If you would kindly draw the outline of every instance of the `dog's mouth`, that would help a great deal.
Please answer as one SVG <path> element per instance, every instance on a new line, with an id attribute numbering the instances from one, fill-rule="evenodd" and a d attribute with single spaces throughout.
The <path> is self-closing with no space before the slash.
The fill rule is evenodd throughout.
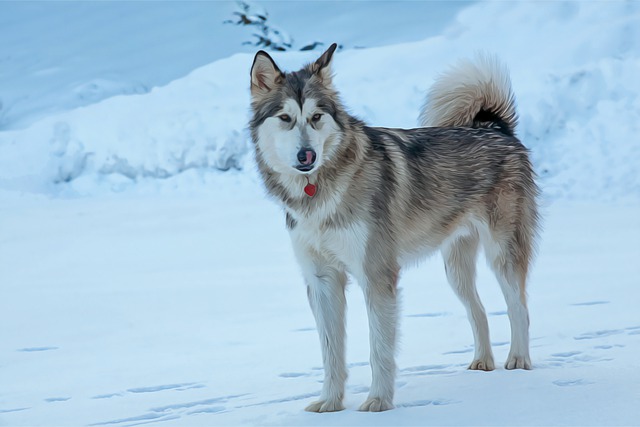
<path id="1" fill-rule="evenodd" d="M 315 166 L 316 158 L 317 158 L 316 153 L 313 149 L 307 148 L 302 148 L 297 154 L 298 164 L 294 167 L 298 170 L 302 172 L 307 172 L 312 170 Z"/>
<path id="2" fill-rule="evenodd" d="M 314 165 L 300 165 L 296 166 L 296 169 L 302 172 L 306 172 L 311 171 L 314 167 Z"/>

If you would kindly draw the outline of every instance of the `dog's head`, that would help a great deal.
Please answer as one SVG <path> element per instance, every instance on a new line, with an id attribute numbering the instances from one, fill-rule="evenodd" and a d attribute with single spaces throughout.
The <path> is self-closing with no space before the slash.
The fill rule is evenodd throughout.
<path id="1" fill-rule="evenodd" d="M 251 91 L 253 118 L 251 122 L 252 136 L 263 159 L 271 169 L 282 174 L 289 175 L 310 174 L 317 170 L 331 155 L 340 141 L 340 115 L 342 110 L 336 93 L 332 85 L 331 58 L 338 45 L 334 44 L 314 62 L 295 72 L 283 73 L 267 53 L 261 50 L 256 54 L 251 70 Z"/>

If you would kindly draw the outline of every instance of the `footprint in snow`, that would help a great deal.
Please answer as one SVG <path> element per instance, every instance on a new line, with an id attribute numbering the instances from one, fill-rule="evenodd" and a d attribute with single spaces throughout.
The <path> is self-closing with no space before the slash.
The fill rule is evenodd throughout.
<path id="1" fill-rule="evenodd" d="M 452 313 L 444 312 L 434 312 L 430 313 L 423 313 L 406 315 L 406 317 L 415 318 L 425 317 L 428 318 L 443 317 L 452 315 L 450 314 Z"/>
<path id="2" fill-rule="evenodd" d="M 605 337 L 624 333 L 624 330 L 616 329 L 618 330 L 603 330 L 584 333 L 573 338 L 576 340 L 583 340 L 596 339 Z"/>
<path id="3" fill-rule="evenodd" d="M 58 402 L 62 402 L 67 401 L 71 399 L 71 397 L 50 397 L 52 398 L 47 398 L 43 400 L 46 402 L 51 403 Z"/>
<path id="4" fill-rule="evenodd" d="M 89 424 L 91 426 L 121 425 L 134 426 L 165 421 L 180 419 L 184 416 L 201 414 L 206 413 L 219 413 L 227 410 L 227 407 L 220 405 L 233 399 L 246 396 L 246 394 L 241 395 L 235 395 L 223 396 L 210 399 L 180 403 L 151 408 L 144 414 L 126 418 L 117 419 Z"/>
<path id="5" fill-rule="evenodd" d="M 369 362 L 364 361 L 362 362 L 356 362 L 350 363 L 347 365 L 349 369 L 356 367 L 369 366 Z"/>
<path id="6" fill-rule="evenodd" d="M 588 306 L 601 305 L 608 304 L 611 302 L 607 301 L 591 301 L 587 302 L 583 302 L 570 304 L 573 306 Z"/>
<path id="7" fill-rule="evenodd" d="M 422 407 L 431 405 L 438 406 L 449 405 L 457 402 L 452 400 L 444 399 L 438 399 L 434 400 L 421 400 L 396 404 L 396 408 L 403 408 Z"/>
<path id="8" fill-rule="evenodd" d="M 160 385 L 154 386 L 131 388 L 123 392 L 108 393 L 92 396 L 91 399 L 110 399 L 116 397 L 123 397 L 127 393 L 141 394 L 144 393 L 154 393 L 168 390 L 181 391 L 206 387 L 204 384 L 191 382 L 193 383 L 181 383 Z"/>
<path id="9" fill-rule="evenodd" d="M 320 392 L 310 393 L 297 395 L 266 401 L 237 406 L 234 408 L 237 409 L 250 407 L 270 405 L 274 404 L 285 403 L 302 400 L 314 398 L 320 396 Z"/>
<path id="10" fill-rule="evenodd" d="M 548 365 L 555 367 L 562 367 L 567 365 L 576 364 L 576 357 L 584 353 L 580 351 L 569 351 L 556 353 L 551 354 L 549 358 L 545 359 L 551 363 Z"/>
<path id="11" fill-rule="evenodd" d="M 291 330 L 294 332 L 307 332 L 314 331 L 317 329 L 314 327 L 304 327 L 306 328 L 302 328 Z"/>
<path id="12" fill-rule="evenodd" d="M 582 353 L 583 352 L 577 351 L 571 351 L 567 352 L 557 353 L 551 354 L 551 356 L 559 358 L 566 358 L 578 355 Z"/>
<path id="13" fill-rule="evenodd" d="M 640 326 L 636 326 L 632 327 L 628 327 L 624 329 L 626 330 L 628 335 L 640 335 Z"/>
<path id="14" fill-rule="evenodd" d="M 451 367 L 452 365 L 424 365 L 420 366 L 409 367 L 401 369 L 401 375 L 423 376 L 424 375 L 443 375 L 456 373 L 456 370 L 446 369 Z"/>
<path id="15" fill-rule="evenodd" d="M 616 344 L 614 345 L 602 345 L 594 346 L 594 349 L 607 350 L 614 348 L 622 348 L 626 347 L 624 345 Z"/>
<path id="16" fill-rule="evenodd" d="M 279 374 L 279 377 L 284 378 L 291 378 L 308 377 L 312 375 L 311 373 L 290 372 L 289 372 L 287 372 Z"/>
<path id="17" fill-rule="evenodd" d="M 464 354 L 469 353 L 474 351 L 473 348 L 468 348 L 466 349 L 456 350 L 445 352 L 444 351 L 443 355 L 458 354 Z"/>
<path id="18" fill-rule="evenodd" d="M 121 393 L 110 393 L 108 394 L 96 395 L 91 397 L 91 399 L 109 399 L 115 397 L 121 397 L 124 395 Z"/>
<path id="19" fill-rule="evenodd" d="M 58 350 L 59 348 L 60 347 L 50 346 L 44 346 L 42 347 L 30 347 L 18 349 L 15 351 L 22 352 L 42 352 L 47 351 Z"/>
<path id="20" fill-rule="evenodd" d="M 89 424 L 89 426 L 100 426 L 121 424 L 125 424 L 129 427 L 130 426 L 135 426 L 143 424 L 147 424 L 152 422 L 165 421 L 172 420 L 181 418 L 178 416 L 170 416 L 159 414 L 150 413 L 137 416 L 118 419 L 95 423 Z"/>
<path id="21" fill-rule="evenodd" d="M 151 408 L 150 411 L 156 413 L 169 413 L 203 406 L 208 407 L 220 407 L 220 403 L 226 403 L 230 400 L 246 396 L 246 393 L 241 395 L 231 395 L 196 401 L 186 402 L 174 404 Z"/>
<path id="22" fill-rule="evenodd" d="M 593 384 L 593 382 L 582 379 L 577 379 L 575 380 L 561 380 L 553 381 L 553 384 L 557 386 L 564 387 L 580 386 L 585 385 Z"/>
<path id="23" fill-rule="evenodd" d="M 495 312 L 491 312 L 490 311 L 489 316 L 504 316 L 508 314 L 507 311 L 496 311 Z"/>
<path id="24" fill-rule="evenodd" d="M 187 412 L 187 415 L 204 414 L 209 413 L 217 413 L 221 412 L 226 411 L 226 407 L 222 406 L 215 406 L 213 407 L 197 409 Z"/>
<path id="25" fill-rule="evenodd" d="M 0 409 L 0 414 L 7 413 L 17 412 L 24 411 L 31 409 L 30 407 L 25 407 L 21 408 L 17 408 L 5 409 Z"/>
<path id="26" fill-rule="evenodd" d="M 180 383 L 176 384 L 170 384 L 154 386 L 127 389 L 127 392 L 134 393 L 150 393 L 163 391 L 168 390 L 172 390 L 183 391 L 188 389 L 199 388 L 203 388 L 204 385 L 197 383 Z"/>

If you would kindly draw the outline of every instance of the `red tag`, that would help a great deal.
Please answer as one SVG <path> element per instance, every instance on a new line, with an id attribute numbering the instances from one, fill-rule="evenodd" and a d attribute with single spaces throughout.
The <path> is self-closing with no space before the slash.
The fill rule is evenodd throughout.
<path id="1" fill-rule="evenodd" d="M 305 193 L 310 197 L 312 197 L 315 195 L 316 191 L 316 186 L 310 183 L 308 183 L 304 188 Z"/>

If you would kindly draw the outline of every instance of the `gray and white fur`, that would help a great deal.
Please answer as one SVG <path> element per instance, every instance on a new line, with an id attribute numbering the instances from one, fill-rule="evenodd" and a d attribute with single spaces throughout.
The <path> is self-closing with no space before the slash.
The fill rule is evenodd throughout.
<path id="1" fill-rule="evenodd" d="M 324 369 L 324 381 L 320 398 L 305 409 L 316 412 L 341 411 L 347 376 L 345 357 L 345 289 L 348 273 L 362 286 L 368 310 L 372 383 L 369 394 L 360 411 L 383 411 L 393 408 L 398 307 L 398 280 L 401 268 L 422 259 L 439 249 L 443 253 L 448 280 L 467 310 L 475 341 L 475 355 L 468 369 L 491 371 L 495 368 L 485 311 L 475 288 L 475 268 L 478 249 L 481 243 L 506 299 L 511 327 L 511 348 L 504 367 L 530 369 L 526 281 L 534 249 L 538 221 L 537 188 L 527 150 L 515 136 L 516 120 L 515 103 L 507 71 L 489 55 L 460 63 L 439 78 L 429 92 L 421 117 L 421 128 L 404 130 L 369 126 L 347 113 L 332 83 L 331 59 L 336 47 L 335 43 L 316 61 L 295 72 L 282 72 L 266 52 L 257 52 L 251 71 L 252 118 L 250 126 L 258 167 L 269 195 L 283 206 L 294 251 L 300 265 L 320 339 Z M 304 191 L 314 185 L 315 195 Z"/>

